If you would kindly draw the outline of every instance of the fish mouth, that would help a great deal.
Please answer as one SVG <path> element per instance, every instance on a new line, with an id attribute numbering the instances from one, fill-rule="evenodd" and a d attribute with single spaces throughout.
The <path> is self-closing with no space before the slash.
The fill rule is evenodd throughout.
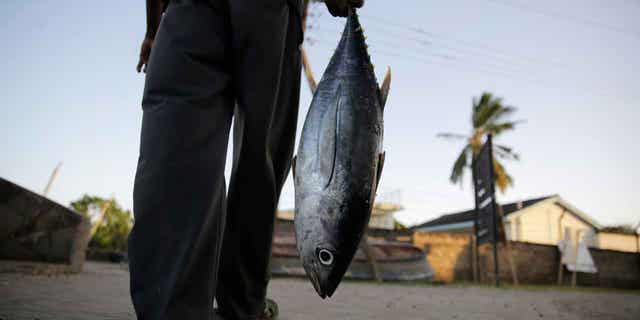
<path id="1" fill-rule="evenodd" d="M 318 295 L 323 299 L 327 298 L 332 296 L 337 288 L 338 283 L 333 284 L 327 279 L 322 279 L 322 278 L 315 269 L 312 269 L 311 272 L 308 272 L 309 277 Z"/>
<path id="2" fill-rule="evenodd" d="M 315 271 L 309 273 L 309 277 L 318 295 L 323 299 L 324 299 L 328 296 L 327 295 L 323 289 L 318 278 L 318 276 Z"/>

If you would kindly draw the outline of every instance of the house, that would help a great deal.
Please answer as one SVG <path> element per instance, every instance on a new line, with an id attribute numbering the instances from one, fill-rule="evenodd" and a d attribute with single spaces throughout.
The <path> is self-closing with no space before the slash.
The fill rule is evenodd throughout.
<path id="1" fill-rule="evenodd" d="M 640 252 L 640 230 L 636 229 L 626 230 L 620 230 L 617 228 L 605 227 L 598 232 L 596 239 L 597 242 L 596 247 L 601 249 L 605 249 L 630 252 Z"/>
<path id="2" fill-rule="evenodd" d="M 586 239 L 591 247 L 612 250 L 632 252 L 637 252 L 640 247 L 637 235 L 621 235 L 608 232 L 597 222 L 587 214 L 573 206 L 558 195 L 550 195 L 501 205 L 504 218 L 504 224 L 505 236 L 512 241 L 516 241 L 550 245 L 556 245 L 561 239 L 569 239 L 574 243 Z M 444 215 L 411 228 L 418 232 L 472 233 L 475 215 L 475 209 L 465 211 Z"/>

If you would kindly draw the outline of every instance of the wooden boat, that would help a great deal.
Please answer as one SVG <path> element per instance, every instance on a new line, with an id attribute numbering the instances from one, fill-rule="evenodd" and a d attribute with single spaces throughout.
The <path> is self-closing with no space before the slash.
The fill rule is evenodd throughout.
<path id="1" fill-rule="evenodd" d="M 369 240 L 369 244 L 377 263 L 379 274 L 384 281 L 409 281 L 430 279 L 433 275 L 433 271 L 427 262 L 425 253 L 417 247 L 407 243 L 389 241 Z M 271 271 L 274 276 L 306 276 L 301 264 L 296 247 L 295 237 L 293 233 L 276 233 L 272 249 Z M 357 279 L 374 279 L 371 267 L 362 250 L 358 250 L 344 278 Z"/>

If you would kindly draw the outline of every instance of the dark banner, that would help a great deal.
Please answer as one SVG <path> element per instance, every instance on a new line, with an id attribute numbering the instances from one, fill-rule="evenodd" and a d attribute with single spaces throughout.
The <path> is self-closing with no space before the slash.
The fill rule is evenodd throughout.
<path id="1" fill-rule="evenodd" d="M 491 136 L 482 147 L 479 153 L 475 158 L 473 162 L 473 174 L 476 209 L 476 218 L 475 223 L 476 235 L 478 244 L 489 242 L 495 242 L 495 237 L 496 233 L 494 229 L 496 225 L 496 220 L 497 215 L 495 201 L 493 168 L 492 149 Z"/>

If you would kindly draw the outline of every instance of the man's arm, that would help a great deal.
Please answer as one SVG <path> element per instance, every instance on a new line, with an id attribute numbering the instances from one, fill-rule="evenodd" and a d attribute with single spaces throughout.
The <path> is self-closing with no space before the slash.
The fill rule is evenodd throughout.
<path id="1" fill-rule="evenodd" d="M 146 66 L 148 62 L 150 54 L 156 34 L 158 30 L 164 8 L 164 0 L 146 0 L 147 16 L 147 27 L 144 39 L 141 48 L 140 55 L 138 64 L 136 68 L 139 73 L 141 70 L 146 71 Z"/>
<path id="2" fill-rule="evenodd" d="M 358 8 L 363 6 L 365 0 L 324 0 L 325 3 L 329 11 L 333 16 L 337 16 L 346 17 L 349 12 L 349 8 Z"/>
<path id="3" fill-rule="evenodd" d="M 147 38 L 154 39 L 158 29 L 162 15 L 164 7 L 164 0 L 146 0 L 147 14 L 147 28 L 145 37 Z"/>

